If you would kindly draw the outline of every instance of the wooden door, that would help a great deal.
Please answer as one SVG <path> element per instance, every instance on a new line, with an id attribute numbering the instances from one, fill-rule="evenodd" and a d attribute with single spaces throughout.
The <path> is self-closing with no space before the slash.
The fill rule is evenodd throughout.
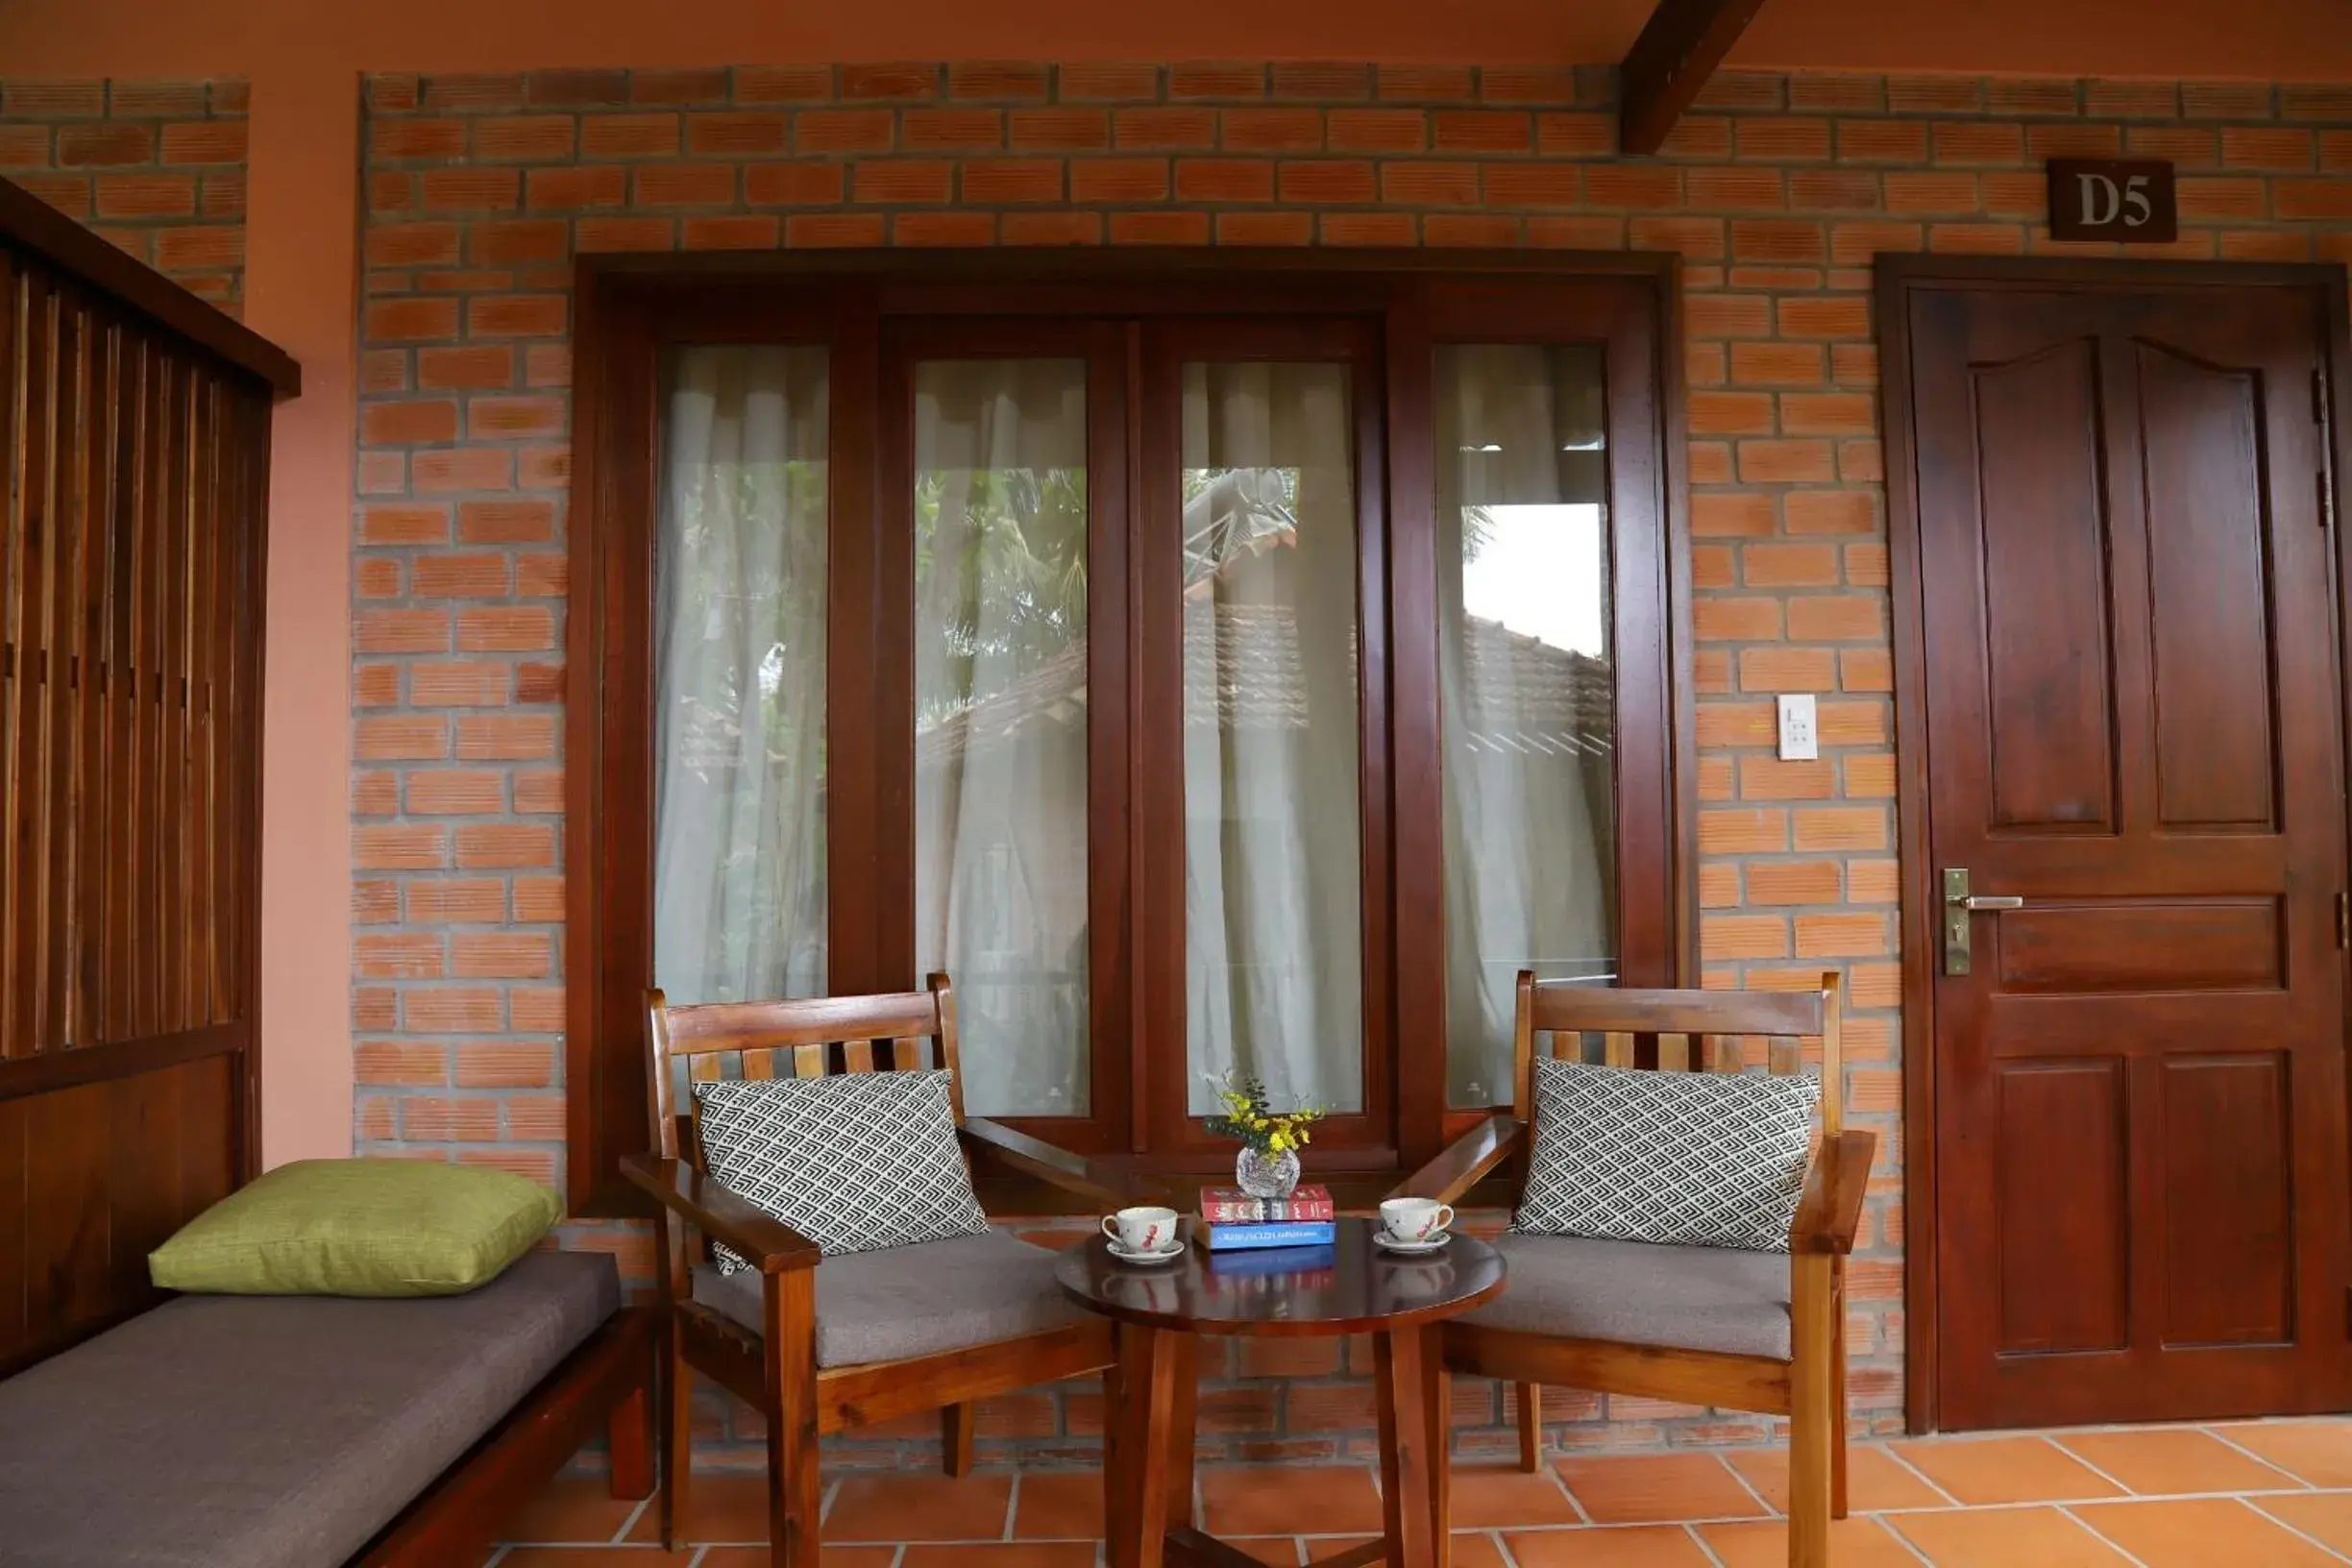
<path id="1" fill-rule="evenodd" d="M 1950 1429 L 2341 1409 L 2348 1384 L 2343 980 L 2337 914 L 2345 859 L 2323 382 L 2326 313 L 2315 289 L 2180 280 L 2177 272 L 2070 286 L 2015 279 L 1899 290 L 1913 467 L 1920 658 L 1905 743 L 1923 765 L 1931 916 L 1909 928 L 1931 941 L 1934 1301 L 1936 1422 Z"/>

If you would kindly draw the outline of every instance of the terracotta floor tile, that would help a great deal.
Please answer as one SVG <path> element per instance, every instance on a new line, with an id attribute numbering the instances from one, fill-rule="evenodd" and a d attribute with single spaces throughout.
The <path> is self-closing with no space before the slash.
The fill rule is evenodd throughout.
<path id="1" fill-rule="evenodd" d="M 1371 1469 L 1361 1466 L 1276 1467 L 1272 1466 L 1210 1466 L 1198 1471 L 1206 1530 L 1220 1536 L 1309 1532 L 1379 1532 L 1383 1524 L 1381 1505 Z"/>
<path id="2" fill-rule="evenodd" d="M 2055 1433 L 2052 1439 L 2137 1494 L 2153 1496 L 2289 1489 L 2297 1487 L 2294 1479 L 2202 1432 L 2184 1429 L 2144 1429 L 2128 1431 Z"/>
<path id="3" fill-rule="evenodd" d="M 2236 1498 L 2189 1499 L 2078 1506 L 2070 1511 L 2095 1531 L 2123 1548 L 2147 1568 L 2208 1568 L 2211 1564 L 2233 1562 L 2259 1563 L 2265 1568 L 2325 1568 L 2340 1561 L 2333 1554 L 2297 1537 Z"/>
<path id="4" fill-rule="evenodd" d="M 2352 1487 L 2352 1423 L 2328 1421 L 2214 1425 L 2212 1431 L 2318 1487 Z"/>
<path id="5" fill-rule="evenodd" d="M 2255 1507 L 2321 1541 L 2339 1553 L 2352 1555 L 2352 1493 L 2301 1493 L 2290 1495 L 2267 1496 L 2252 1501 Z"/>
<path id="6" fill-rule="evenodd" d="M 1250 1537 L 1226 1542 L 1280 1568 L 1296 1568 L 1298 1557 L 1283 1554 L 1303 1550 L 1309 1564 L 1368 1544 L 1374 1536 L 1312 1536 L 1302 1539 L 1289 1537 Z M 1508 1568 L 1499 1547 L 1487 1533 L 1460 1530 L 1453 1533 L 1452 1559 L 1455 1568 Z"/>
<path id="7" fill-rule="evenodd" d="M 759 1543 L 768 1540 L 769 1502 L 765 1472 L 696 1472 L 691 1480 L 683 1527 L 686 1538 L 698 1542 Z M 659 1495 L 655 1494 L 626 1537 L 632 1542 L 647 1543 L 659 1541 Z"/>
<path id="8" fill-rule="evenodd" d="M 1849 1501 L 1850 1512 L 1871 1512 L 1900 1508 L 1927 1508 L 1952 1506 L 1949 1500 L 1881 1449 L 1854 1446 L 1849 1453 Z M 1788 1455 L 1785 1449 L 1741 1451 L 1724 1455 L 1725 1459 L 1777 1511 L 1787 1511 Z"/>
<path id="9" fill-rule="evenodd" d="M 1832 1559 L 1843 1568 L 2320 1568 L 2352 1556 L 2352 1421 L 2308 1421 L 1934 1439 L 1859 1445 L 1850 1457 L 1855 1517 L 1833 1526 Z M 1786 1561 L 1786 1450 L 1562 1456 L 1548 1474 L 1529 1476 L 1503 1462 L 1460 1465 L 1453 1475 L 1455 1568 L 1778 1568 Z M 1094 1470 L 1043 1469 L 1014 1478 L 1000 1471 L 958 1481 L 926 1469 L 906 1473 L 850 1470 L 831 1478 L 821 1568 L 1094 1568 L 1101 1527 L 1101 1476 Z M 501 1568 L 768 1568 L 766 1476 L 730 1469 L 696 1475 L 690 1538 L 710 1547 L 667 1554 L 654 1544 L 659 1511 L 646 1506 L 624 1545 L 610 1540 L 637 1505 L 606 1496 L 600 1478 L 567 1478 L 550 1486 L 514 1518 Z M 1200 1470 L 1204 1525 L 1268 1568 L 1299 1568 L 1363 1543 L 1382 1522 L 1376 1473 L 1370 1464 L 1225 1465 Z M 2340 1482 L 2334 1490 L 2300 1490 L 2297 1476 Z M 1580 1525 L 1579 1503 L 1597 1523 Z"/>
<path id="10" fill-rule="evenodd" d="M 1103 1535 L 1104 1478 L 1096 1471 L 1024 1472 L 1015 1503 L 1014 1535 L 1020 1539 L 1096 1539 Z"/>
<path id="11" fill-rule="evenodd" d="M 1717 1457 L 1710 1454 L 1568 1458 L 1554 1461 L 1554 1467 L 1596 1524 L 1612 1524 L 1755 1517 L 1768 1511 Z"/>
<path id="12" fill-rule="evenodd" d="M 1711 1568 L 1704 1552 L 1681 1527 L 1654 1525 L 1624 1528 L 1585 1528 L 1506 1533 L 1509 1548 L 1521 1568 Z"/>
<path id="13" fill-rule="evenodd" d="M 1726 1568 L 1784 1568 L 1788 1560 L 1787 1523 L 1771 1520 L 1702 1525 L 1695 1528 Z M 1852 1518 L 1831 1523 L 1831 1561 L 1839 1568 L 1918 1568 L 1917 1557 L 1876 1520 Z"/>
<path id="14" fill-rule="evenodd" d="M 1893 1449 L 1960 1503 L 1972 1506 L 2007 1505 L 2121 1496 L 2121 1491 L 2076 1459 L 2039 1436 L 1897 1443 Z"/>
<path id="15" fill-rule="evenodd" d="M 1548 1472 L 1530 1474 L 1511 1466 L 1456 1464 L 1451 1472 L 1451 1524 L 1457 1531 L 1494 1528 L 1521 1528 L 1581 1523 L 1580 1517 L 1556 1478 Z"/>
<path id="16" fill-rule="evenodd" d="M 602 1477 L 558 1477 L 514 1515 L 500 1538 L 520 1543 L 566 1544 L 613 1542 L 638 1506 L 635 1500 L 612 1499 Z"/>
<path id="17" fill-rule="evenodd" d="M 1494 1538 L 1485 1532 L 1471 1531 L 1455 1531 L 1452 1534 L 1450 1553 L 1453 1568 L 1508 1568 L 1506 1560 Z M 1318 1550 L 1317 1556 L 1329 1555 Z"/>
<path id="18" fill-rule="evenodd" d="M 908 1546 L 902 1560 L 902 1568 L 1094 1568 L 1098 1549 L 1093 1541 L 1062 1541 Z"/>
<path id="19" fill-rule="evenodd" d="M 992 1541 L 1005 1534 L 1012 1483 L 1010 1475 L 1000 1473 L 954 1479 L 941 1474 L 877 1473 L 843 1477 L 823 1525 L 824 1538 L 841 1541 Z"/>
<path id="20" fill-rule="evenodd" d="M 599 1547 L 526 1546 L 513 1548 L 500 1561 L 500 1568 L 684 1568 L 695 1559 L 695 1549 L 687 1548 L 673 1553 L 638 1545 L 609 1545 Z"/>
<path id="21" fill-rule="evenodd" d="M 2128 1568 L 2130 1559 L 2091 1531 L 2055 1507 L 2006 1507 L 1891 1515 L 1881 1521 L 1917 1546 L 1939 1568 Z"/>

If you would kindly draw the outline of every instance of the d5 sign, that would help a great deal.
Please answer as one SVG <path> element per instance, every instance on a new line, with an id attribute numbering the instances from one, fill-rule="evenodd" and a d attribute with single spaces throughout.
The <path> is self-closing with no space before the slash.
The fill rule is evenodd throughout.
<path id="1" fill-rule="evenodd" d="M 2055 239 L 2169 243 L 2177 234 L 2177 206 L 2173 164 L 2165 160 L 2052 159 L 2046 163 L 2050 233 Z"/>

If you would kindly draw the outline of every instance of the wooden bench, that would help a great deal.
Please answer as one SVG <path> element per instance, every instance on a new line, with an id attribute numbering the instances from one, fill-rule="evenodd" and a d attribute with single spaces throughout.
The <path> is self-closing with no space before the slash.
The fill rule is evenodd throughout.
<path id="1" fill-rule="evenodd" d="M 0 1383 L 0 1563 L 57 1568 L 473 1568 L 517 1508 L 545 1485 L 600 1428 L 611 1435 L 613 1494 L 636 1499 L 651 1493 L 653 1325 L 649 1310 L 625 1308 L 611 1259 L 603 1254 L 532 1252 L 480 1289 L 460 1296 L 393 1300 L 302 1297 L 180 1296 Z"/>

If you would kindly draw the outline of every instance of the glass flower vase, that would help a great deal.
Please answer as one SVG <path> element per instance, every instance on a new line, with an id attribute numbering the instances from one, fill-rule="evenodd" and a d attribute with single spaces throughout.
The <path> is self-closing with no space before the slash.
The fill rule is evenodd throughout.
<path id="1" fill-rule="evenodd" d="M 1300 1160 L 1294 1149 L 1276 1154 L 1245 1146 L 1238 1151 L 1236 1166 L 1236 1183 L 1249 1197 L 1275 1200 L 1288 1198 L 1299 1184 L 1301 1173 Z"/>

